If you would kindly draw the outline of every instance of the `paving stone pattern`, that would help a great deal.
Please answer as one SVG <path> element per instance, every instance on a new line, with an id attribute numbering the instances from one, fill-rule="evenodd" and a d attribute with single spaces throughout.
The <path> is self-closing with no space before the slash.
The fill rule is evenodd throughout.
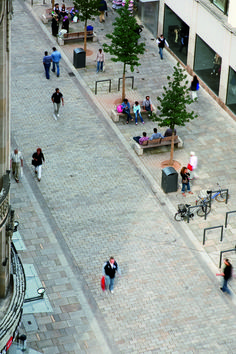
<path id="1" fill-rule="evenodd" d="M 53 308 L 53 313 L 35 314 L 39 331 L 27 333 L 28 345 L 43 353 L 204 353 L 234 353 L 236 349 L 236 333 L 234 296 L 230 297 L 221 293 L 219 289 L 219 279 L 215 277 L 219 258 L 219 250 L 233 246 L 235 226 L 232 222 L 225 233 L 223 245 L 218 243 L 219 235 L 209 234 L 205 249 L 201 246 L 203 228 L 223 222 L 225 210 L 234 210 L 235 122 L 201 89 L 198 102 L 193 105 L 199 115 L 199 119 L 179 129 L 179 135 L 184 138 L 185 148 L 175 153 L 175 158 L 182 163 L 187 163 L 189 151 L 194 150 L 199 158 L 199 178 L 193 185 L 194 197 L 187 197 L 186 201 L 193 201 L 199 191 L 209 185 L 214 187 L 218 181 L 224 186 L 230 186 L 231 199 L 228 206 L 213 203 L 213 211 L 206 221 L 196 218 L 191 224 L 177 223 L 172 219 L 177 203 L 184 201 L 180 192 L 165 196 L 160 188 L 161 170 L 159 164 L 169 156 L 168 152 L 161 154 L 146 153 L 140 158 L 133 152 L 130 137 L 140 134 L 144 127 L 111 122 L 108 114 L 119 94 L 114 90 L 109 96 L 105 91 L 94 97 L 93 89 L 96 76 L 93 55 L 87 70 L 81 69 L 73 78 L 67 74 L 74 70 L 70 63 L 72 46 L 62 47 L 61 75 L 58 79 L 52 72 L 50 80 L 45 79 L 42 61 L 44 50 L 50 51 L 55 42 L 48 31 L 51 25 L 43 26 L 38 18 L 46 6 L 37 2 L 31 11 L 28 2 L 17 0 L 14 4 L 14 16 L 12 22 L 12 45 L 11 49 L 12 67 L 11 107 L 12 117 L 12 149 L 16 144 L 25 156 L 24 175 L 20 184 L 15 184 L 12 179 L 11 202 L 20 223 L 19 229 L 27 249 L 20 253 L 24 263 L 33 263 L 41 279 L 45 284 L 48 297 Z M 141 98 L 150 92 L 154 102 L 175 62 L 167 51 L 162 62 L 158 58 L 156 48 L 149 32 L 145 29 L 142 34 L 147 40 L 147 50 L 143 58 L 139 73 L 135 73 L 135 90 L 127 90 L 127 96 Z M 114 295 L 105 295 L 100 291 L 101 264 L 113 254 L 121 268 L 122 276 L 117 278 Z M 42 148 L 46 159 L 40 184 L 36 179 L 31 164 L 31 156 L 38 145 Z M 52 104 L 50 99 L 55 87 L 59 87 L 65 99 L 58 121 L 54 121 Z M 104 35 L 113 20 L 111 14 L 103 29 L 96 19 L 99 43 L 88 44 L 94 55 L 104 39 Z M 121 69 L 119 64 L 112 63 L 107 55 L 106 71 L 98 77 L 120 77 Z M 150 134 L 155 124 L 146 120 L 145 129 Z"/>

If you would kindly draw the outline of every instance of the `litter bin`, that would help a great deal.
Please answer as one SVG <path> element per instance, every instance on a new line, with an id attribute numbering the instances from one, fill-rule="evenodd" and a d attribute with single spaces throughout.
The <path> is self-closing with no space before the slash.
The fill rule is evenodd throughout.
<path id="1" fill-rule="evenodd" d="M 73 64 L 75 68 L 84 68 L 86 65 L 86 54 L 83 48 L 78 48 L 74 49 L 74 51 Z"/>
<path id="2" fill-rule="evenodd" d="M 178 188 L 178 174 L 176 170 L 172 167 L 167 167 L 162 170 L 162 182 L 161 186 L 163 190 L 165 193 L 176 192 Z"/>

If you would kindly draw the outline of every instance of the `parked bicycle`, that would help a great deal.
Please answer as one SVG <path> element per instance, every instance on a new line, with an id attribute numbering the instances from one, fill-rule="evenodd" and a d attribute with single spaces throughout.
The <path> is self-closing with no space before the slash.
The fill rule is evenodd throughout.
<path id="1" fill-rule="evenodd" d="M 178 204 L 178 212 L 175 214 L 174 219 L 177 221 L 181 221 L 186 219 L 188 220 L 193 218 L 194 217 L 194 213 L 197 213 L 198 216 L 205 216 L 209 214 L 211 210 L 211 207 L 209 202 L 205 202 L 204 200 L 199 199 L 199 203 L 194 206 L 192 206 L 188 204 Z"/>
<path id="2" fill-rule="evenodd" d="M 206 194 L 208 195 L 203 196 L 199 196 L 199 198 L 196 202 L 197 205 L 201 205 L 202 201 L 204 200 L 205 203 L 207 203 L 211 204 L 211 200 L 217 199 L 216 200 L 219 202 L 225 202 L 227 203 L 229 196 L 228 189 L 222 189 L 219 184 L 218 182 L 217 185 L 219 188 L 219 190 L 215 192 L 210 191 L 206 191 Z M 212 194 L 213 193 L 215 194 Z"/>

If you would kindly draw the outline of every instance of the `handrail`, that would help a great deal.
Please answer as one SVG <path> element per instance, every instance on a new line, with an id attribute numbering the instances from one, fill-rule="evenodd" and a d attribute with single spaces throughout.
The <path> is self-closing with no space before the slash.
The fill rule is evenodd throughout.
<path id="1" fill-rule="evenodd" d="M 95 96 L 97 93 L 97 84 L 98 82 L 102 82 L 109 81 L 109 92 L 111 92 L 111 79 L 107 79 L 103 80 L 97 80 L 95 83 Z"/>
<path id="2" fill-rule="evenodd" d="M 205 243 L 205 239 L 206 231 L 212 229 L 221 228 L 221 235 L 220 242 L 224 241 L 223 240 L 223 225 L 219 225 L 221 226 L 216 226 L 212 227 L 204 228 L 203 239 L 203 246 Z"/>
<path id="3" fill-rule="evenodd" d="M 125 80 L 131 78 L 132 80 L 132 90 L 134 86 L 134 76 L 128 76 L 130 77 L 125 77 Z M 123 80 L 123 78 L 119 78 L 118 81 L 118 91 L 120 91 L 120 80 Z"/>

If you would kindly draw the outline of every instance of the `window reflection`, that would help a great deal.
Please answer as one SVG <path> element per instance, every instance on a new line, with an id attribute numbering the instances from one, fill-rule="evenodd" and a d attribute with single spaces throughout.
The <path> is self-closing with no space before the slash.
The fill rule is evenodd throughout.
<path id="1" fill-rule="evenodd" d="M 211 48 L 197 35 L 196 43 L 195 56 L 194 66 L 194 70 L 199 77 L 207 84 L 217 96 L 219 92 L 219 87 L 221 68 L 221 57 Z"/>
<path id="2" fill-rule="evenodd" d="M 228 86 L 227 95 L 226 104 L 232 111 L 232 112 L 236 114 L 236 73 L 230 66 L 229 71 Z"/>

